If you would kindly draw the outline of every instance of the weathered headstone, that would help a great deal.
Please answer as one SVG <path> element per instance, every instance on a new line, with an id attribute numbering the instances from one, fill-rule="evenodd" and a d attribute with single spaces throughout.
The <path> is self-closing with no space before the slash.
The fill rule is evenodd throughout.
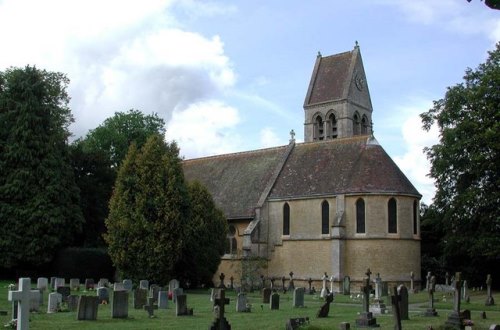
<path id="1" fill-rule="evenodd" d="M 58 288 L 61 287 L 65 286 L 65 279 L 63 278 L 59 278 L 59 277 L 55 279 L 54 285 L 54 289 L 56 292 Z"/>
<path id="2" fill-rule="evenodd" d="M 123 286 L 125 290 L 129 292 L 132 291 L 133 287 L 133 283 L 132 280 L 128 279 L 124 279 L 122 283 L 123 283 Z"/>
<path id="3" fill-rule="evenodd" d="M 145 304 L 146 306 L 147 300 L 147 295 L 148 291 L 146 289 L 138 288 L 134 290 L 134 302 L 133 300 L 134 309 L 142 309 Z"/>
<path id="4" fill-rule="evenodd" d="M 48 295 L 48 302 L 47 309 L 47 313 L 55 313 L 58 311 L 59 307 L 62 302 L 62 295 L 58 293 L 54 292 L 53 292 Z"/>
<path id="5" fill-rule="evenodd" d="M 94 280 L 90 278 L 86 278 L 88 279 L 85 279 L 85 284 L 84 282 L 85 288 L 85 290 L 93 290 L 95 285 Z"/>
<path id="6" fill-rule="evenodd" d="M 187 296 L 184 294 L 180 294 L 177 296 L 176 311 L 176 316 L 193 315 L 193 309 L 189 309 L 187 306 Z"/>
<path id="7" fill-rule="evenodd" d="M 44 291 L 48 289 L 48 279 L 44 277 L 39 277 L 37 280 L 37 289 Z"/>
<path id="8" fill-rule="evenodd" d="M 67 298 L 67 303 L 68 309 L 71 313 L 72 312 L 76 311 L 78 306 L 79 296 L 77 295 L 69 295 Z"/>
<path id="9" fill-rule="evenodd" d="M 323 318 L 328 317 L 330 309 L 330 305 L 332 302 L 334 298 L 334 296 L 332 292 L 325 297 L 325 302 L 321 307 L 317 314 L 318 319 L 319 318 Z"/>
<path id="10" fill-rule="evenodd" d="M 289 273 L 290 279 L 288 287 L 288 291 L 293 291 L 295 288 L 293 277 L 294 273 L 292 271 Z"/>
<path id="11" fill-rule="evenodd" d="M 29 311 L 32 312 L 39 312 L 40 310 L 40 297 L 41 293 L 40 290 L 32 290 L 32 295 L 31 293 L 30 297 L 29 306 L 30 304 Z"/>
<path id="12" fill-rule="evenodd" d="M 149 290 L 149 281 L 147 280 L 140 280 L 139 284 L 139 288 L 147 290 Z"/>
<path id="13" fill-rule="evenodd" d="M 79 291 L 80 285 L 80 279 L 78 278 L 71 278 L 69 284 L 70 289 L 72 290 Z"/>
<path id="14" fill-rule="evenodd" d="M 168 291 L 159 291 L 158 294 L 158 308 L 161 309 L 167 309 L 168 307 Z"/>
<path id="15" fill-rule="evenodd" d="M 429 306 L 424 314 L 424 316 L 430 317 L 434 317 L 438 315 L 434 307 L 434 295 L 436 283 L 436 279 L 435 276 L 431 276 L 429 279 L 427 287 L 428 294 L 429 300 Z M 430 273 L 429 271 L 428 275 L 428 277 Z"/>
<path id="16" fill-rule="evenodd" d="M 380 326 L 376 323 L 376 319 L 373 315 L 369 310 L 369 298 L 372 287 L 370 281 L 371 270 L 368 268 L 366 273 L 367 277 L 363 281 L 362 294 L 363 292 L 363 311 L 359 315 L 359 316 L 356 320 L 356 327 L 376 327 Z"/>
<path id="17" fill-rule="evenodd" d="M 263 299 L 262 301 L 263 303 L 268 304 L 270 301 L 270 297 L 272 292 L 271 289 L 267 288 L 265 288 L 263 289 L 262 298 Z"/>
<path id="18" fill-rule="evenodd" d="M 177 279 L 173 279 L 169 281 L 168 290 L 169 294 L 173 294 L 173 292 L 175 289 L 180 287 L 180 283 Z"/>
<path id="19" fill-rule="evenodd" d="M 428 271 L 426 278 L 426 290 L 429 291 L 430 285 L 430 281 L 432 276 L 430 271 Z"/>
<path id="20" fill-rule="evenodd" d="M 61 294 L 62 298 L 62 302 L 66 303 L 67 301 L 67 297 L 71 294 L 71 290 L 69 286 L 58 286 L 56 290 L 57 293 Z"/>
<path id="21" fill-rule="evenodd" d="M 111 313 L 112 313 L 112 318 L 128 318 L 129 294 L 126 290 L 122 290 L 120 291 L 114 291 L 113 293 L 113 297 Z"/>
<path id="22" fill-rule="evenodd" d="M 277 292 L 275 292 L 271 295 L 270 304 L 270 309 L 273 310 L 279 310 L 280 296 Z"/>
<path id="23" fill-rule="evenodd" d="M 215 300 L 216 309 L 215 307 L 216 314 L 214 322 L 212 324 L 209 329 L 212 330 L 230 330 L 231 326 L 230 325 L 225 317 L 225 305 L 229 305 L 229 299 L 225 297 L 225 291 L 222 287 L 218 292 L 218 296 Z"/>
<path id="24" fill-rule="evenodd" d="M 156 284 L 152 284 L 150 287 L 150 292 L 149 296 L 153 298 L 154 299 L 154 303 L 157 303 L 158 297 L 158 292 L 159 292 L 161 288 L 160 286 Z"/>
<path id="25" fill-rule="evenodd" d="M 495 324 L 491 324 L 493 325 L 490 325 L 489 330 L 500 330 L 500 325 Z"/>
<path id="26" fill-rule="evenodd" d="M 408 290 L 404 284 L 400 284 L 397 289 L 399 297 L 399 306 L 400 316 L 401 320 L 409 320 L 409 303 Z"/>
<path id="27" fill-rule="evenodd" d="M 374 304 L 369 307 L 369 311 L 373 313 L 374 314 L 385 314 L 386 312 L 386 306 L 381 298 L 382 296 L 382 285 L 383 283 L 379 273 L 377 273 L 377 277 L 374 279 L 375 287 L 375 293 Z"/>
<path id="28" fill-rule="evenodd" d="M 454 295 L 453 310 L 448 316 L 448 318 L 445 324 L 453 328 L 463 328 L 463 319 L 462 315 L 460 311 L 461 295 L 461 285 L 462 287 L 461 273 L 457 272 L 455 275 L 454 286 Z"/>
<path id="29" fill-rule="evenodd" d="M 343 281 L 343 294 L 346 295 L 350 295 L 350 286 L 351 282 L 350 281 L 350 277 L 348 276 L 344 276 Z"/>
<path id="30" fill-rule="evenodd" d="M 98 282 L 98 287 L 108 287 L 109 284 L 109 280 L 106 278 L 100 278 Z"/>
<path id="31" fill-rule="evenodd" d="M 128 291 L 126 290 L 125 289 L 123 283 L 117 282 L 116 281 L 113 285 L 113 291 Z"/>
<path id="32" fill-rule="evenodd" d="M 392 312 L 394 320 L 394 330 L 402 330 L 400 306 L 401 298 L 398 293 L 398 290 L 395 286 L 393 289 L 394 294 L 391 298 L 392 308 Z"/>
<path id="33" fill-rule="evenodd" d="M 326 286 L 326 282 L 328 278 L 328 276 L 326 272 L 325 272 L 322 278 L 322 288 L 320 293 L 320 297 L 323 298 L 325 298 L 328 293 L 327 287 Z"/>
<path id="34" fill-rule="evenodd" d="M 330 280 L 330 292 L 333 293 L 334 291 L 334 283 L 336 279 L 334 275 L 331 275 Z"/>
<path id="35" fill-rule="evenodd" d="M 300 288 L 296 288 L 293 292 L 293 307 L 304 307 L 304 301 L 305 289 L 301 287 Z"/>
<path id="36" fill-rule="evenodd" d="M 239 312 L 248 312 L 247 303 L 248 303 L 246 293 L 239 293 L 237 297 L 236 304 L 236 311 Z"/>
<path id="37" fill-rule="evenodd" d="M 98 311 L 99 300 L 97 296 L 80 296 L 79 298 L 77 312 L 77 320 L 96 320 Z"/>
<path id="38" fill-rule="evenodd" d="M 485 304 L 486 306 L 490 306 L 494 305 L 494 298 L 493 298 L 491 289 L 492 285 L 492 279 L 491 274 L 488 274 L 487 277 L 486 281 L 487 289 L 487 298 Z"/>
<path id="39" fill-rule="evenodd" d="M 173 290 L 172 299 L 173 303 L 177 303 L 177 297 L 180 295 L 184 294 L 183 289 L 183 288 L 178 287 Z"/>
<path id="40" fill-rule="evenodd" d="M 50 288 L 51 290 L 55 290 L 55 281 L 57 277 L 52 276 L 51 278 L 50 276 Z"/>
<path id="41" fill-rule="evenodd" d="M 31 282 L 30 278 L 20 278 L 18 282 L 18 290 L 8 290 L 8 301 L 17 302 L 17 330 L 25 330 L 29 329 L 29 320 L 30 302 L 35 295 L 38 299 L 39 290 L 31 290 Z"/>
<path id="42" fill-rule="evenodd" d="M 466 280 L 463 281 L 462 292 L 462 298 L 464 301 L 468 301 L 469 300 L 468 285 Z"/>
<path id="43" fill-rule="evenodd" d="M 297 317 L 299 318 L 294 318 L 290 319 L 287 321 L 285 329 L 288 330 L 295 330 L 299 329 L 304 326 L 308 324 L 309 324 L 309 318 L 307 317 Z"/>
<path id="44" fill-rule="evenodd" d="M 98 287 L 96 293 L 97 296 L 99 300 L 100 304 L 109 304 L 109 289 L 105 287 Z"/>
<path id="45" fill-rule="evenodd" d="M 147 302 L 148 303 L 143 306 L 143 309 L 147 311 L 150 318 L 153 318 L 154 316 L 154 310 L 158 308 L 159 307 L 154 304 L 154 300 L 152 297 L 148 297 Z"/>
<path id="46" fill-rule="evenodd" d="M 342 330 L 350 330 L 350 323 L 346 322 L 341 322 L 339 326 L 339 329 Z"/>

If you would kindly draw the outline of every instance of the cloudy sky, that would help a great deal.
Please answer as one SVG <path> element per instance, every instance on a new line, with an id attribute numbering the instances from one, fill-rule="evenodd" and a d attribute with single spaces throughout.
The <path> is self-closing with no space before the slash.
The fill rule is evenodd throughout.
<path id="1" fill-rule="evenodd" d="M 303 139 L 303 102 L 317 52 L 325 56 L 350 50 L 359 42 L 374 110 L 373 116 L 375 136 L 423 195 L 423 202 L 430 203 L 434 193 L 432 181 L 426 175 L 430 167 L 421 149 L 437 142 L 437 132 L 422 132 L 418 115 L 432 107 L 432 101 L 442 97 L 447 87 L 460 82 L 466 67 L 476 68 L 500 39 L 500 12 L 488 8 L 479 0 L 411 0 L 306 1 L 276 0 L 229 1 L 163 0 L 134 1 L 88 0 L 0 0 L 0 71 L 12 66 L 35 65 L 40 68 L 66 73 L 71 81 L 69 90 L 75 122 L 71 127 L 74 137 L 82 136 L 116 112 L 136 108 L 147 114 L 157 113 L 167 121 L 167 139 L 178 141 L 183 157 L 191 158 L 288 144 L 290 129 L 296 130 L 298 143 Z"/>

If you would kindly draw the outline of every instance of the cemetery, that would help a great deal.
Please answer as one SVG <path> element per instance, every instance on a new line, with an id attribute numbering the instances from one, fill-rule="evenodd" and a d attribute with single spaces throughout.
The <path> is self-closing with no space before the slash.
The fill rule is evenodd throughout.
<path id="1" fill-rule="evenodd" d="M 300 287 L 290 290 L 289 286 L 284 287 L 275 285 L 271 294 L 271 281 L 267 281 L 252 290 L 245 292 L 234 282 L 234 288 L 183 289 L 177 280 L 173 280 L 164 287 L 144 281 L 130 285 L 130 280 L 114 283 L 101 279 L 95 289 L 85 287 L 85 282 L 74 279 L 48 278 L 33 279 L 23 278 L 16 282 L 0 281 L 0 321 L 5 328 L 18 329 L 226 329 L 329 329 L 350 329 L 372 327 L 388 329 L 497 329 L 500 324 L 500 307 L 494 303 L 495 292 L 491 290 L 492 277 L 488 276 L 486 286 L 479 288 L 468 288 L 458 272 L 451 283 L 436 285 L 435 275 L 425 284 L 423 291 L 410 290 L 403 285 L 377 291 L 383 281 L 378 273 L 374 279 L 369 269 L 365 274 L 364 286 L 358 287 L 350 286 L 349 291 L 339 292 L 327 290 L 325 296 L 321 298 L 321 292 Z M 381 301 L 386 302 L 386 309 L 382 311 L 372 308 L 380 305 Z"/>

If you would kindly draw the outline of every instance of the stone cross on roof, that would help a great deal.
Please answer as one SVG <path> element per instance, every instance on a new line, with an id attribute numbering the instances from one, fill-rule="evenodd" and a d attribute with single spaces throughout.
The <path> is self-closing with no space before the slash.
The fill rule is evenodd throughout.
<path id="1" fill-rule="evenodd" d="M 39 294 L 39 290 L 31 290 L 31 282 L 30 278 L 20 278 L 18 288 L 19 286 L 19 291 L 8 291 L 8 301 L 18 301 L 18 311 L 17 326 L 17 330 L 25 330 L 29 329 L 29 317 L 30 301 L 31 297 Z"/>

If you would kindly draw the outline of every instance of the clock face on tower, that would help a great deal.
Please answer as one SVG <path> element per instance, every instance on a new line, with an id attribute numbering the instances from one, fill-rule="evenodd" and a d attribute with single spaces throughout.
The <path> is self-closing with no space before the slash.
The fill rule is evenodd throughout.
<path id="1" fill-rule="evenodd" d="M 355 78 L 355 84 L 358 90 L 362 91 L 364 88 L 365 84 L 365 80 L 362 74 L 360 73 L 356 73 Z"/>

